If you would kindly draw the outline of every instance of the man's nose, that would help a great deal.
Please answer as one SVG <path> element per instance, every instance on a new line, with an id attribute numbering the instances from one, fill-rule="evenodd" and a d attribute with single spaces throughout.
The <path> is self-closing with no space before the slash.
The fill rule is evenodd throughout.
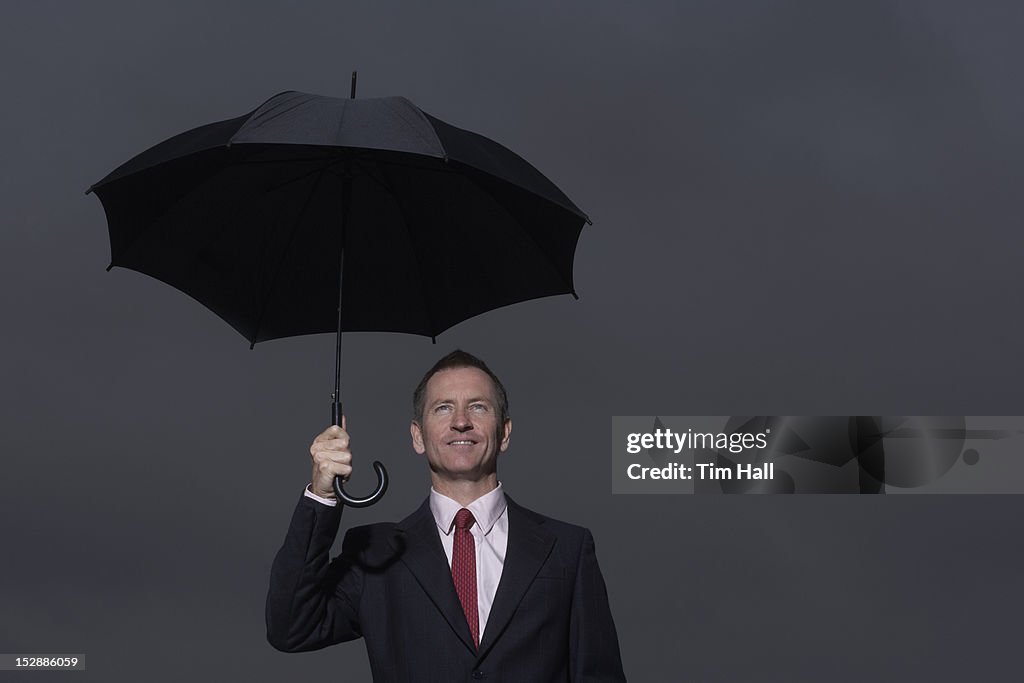
<path id="1" fill-rule="evenodd" d="M 456 409 L 453 415 L 452 424 L 452 429 L 462 432 L 463 431 L 467 431 L 473 428 L 468 411 L 464 409 Z"/>

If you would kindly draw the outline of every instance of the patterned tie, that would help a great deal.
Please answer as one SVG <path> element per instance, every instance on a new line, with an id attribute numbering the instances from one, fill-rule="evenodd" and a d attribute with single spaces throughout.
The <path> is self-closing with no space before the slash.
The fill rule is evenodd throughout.
<path id="1" fill-rule="evenodd" d="M 477 583 L 475 553 L 475 542 L 470 530 L 475 521 L 471 512 L 463 507 L 456 513 L 452 561 L 452 574 L 455 588 L 471 631 L 474 643 L 479 647 L 479 619 L 477 599 Z"/>

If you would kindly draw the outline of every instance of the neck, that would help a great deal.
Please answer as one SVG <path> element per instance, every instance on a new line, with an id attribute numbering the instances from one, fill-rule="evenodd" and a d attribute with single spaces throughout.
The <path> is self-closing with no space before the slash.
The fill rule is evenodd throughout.
<path id="1" fill-rule="evenodd" d="M 442 479 L 432 472 L 432 486 L 437 492 L 454 500 L 464 507 L 497 488 L 498 481 L 496 473 L 488 475 L 483 479 L 478 481 L 464 480 L 452 480 Z"/>

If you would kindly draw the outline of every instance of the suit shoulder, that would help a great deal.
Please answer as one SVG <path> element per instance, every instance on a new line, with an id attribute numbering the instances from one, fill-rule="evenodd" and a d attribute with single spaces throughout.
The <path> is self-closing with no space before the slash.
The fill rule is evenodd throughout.
<path id="1" fill-rule="evenodd" d="M 583 526 L 538 513 L 534 511 L 517 504 L 512 503 L 518 510 L 521 513 L 536 523 L 542 525 L 545 531 L 552 533 L 558 537 L 576 542 L 582 542 L 585 537 L 592 534 L 589 529 Z"/>
<path id="2" fill-rule="evenodd" d="M 395 523 L 391 522 L 382 522 L 352 527 L 347 530 L 345 536 L 345 543 L 358 542 L 360 545 L 371 546 L 386 542 L 393 534 Z"/>

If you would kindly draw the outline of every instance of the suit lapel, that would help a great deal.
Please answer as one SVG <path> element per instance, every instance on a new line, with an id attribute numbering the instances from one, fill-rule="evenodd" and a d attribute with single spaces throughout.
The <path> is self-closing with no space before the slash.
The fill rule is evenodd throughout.
<path id="1" fill-rule="evenodd" d="M 550 553 L 554 543 L 554 536 L 542 527 L 543 519 L 518 505 L 506 495 L 508 519 L 508 542 L 504 565 L 478 653 L 478 660 L 486 654 L 507 626 L 522 598 Z"/>
<path id="2" fill-rule="evenodd" d="M 396 525 L 391 544 L 402 560 L 466 647 L 472 652 L 477 652 L 469 628 L 455 589 L 446 555 L 441 544 L 436 524 L 427 499 L 418 510 Z"/>

